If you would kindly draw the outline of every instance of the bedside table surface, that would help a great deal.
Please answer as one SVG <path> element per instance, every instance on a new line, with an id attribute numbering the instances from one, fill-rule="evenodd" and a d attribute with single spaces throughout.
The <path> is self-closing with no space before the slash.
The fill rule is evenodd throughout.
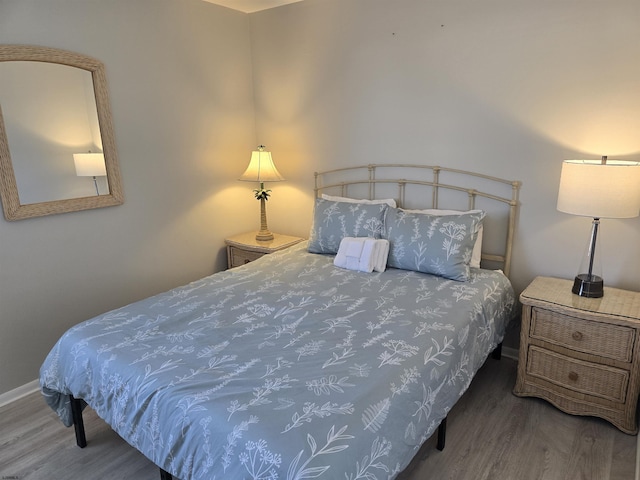
<path id="1" fill-rule="evenodd" d="M 230 246 L 232 246 L 247 250 L 264 253 L 270 253 L 287 248 L 304 240 L 303 238 L 273 233 L 275 239 L 268 241 L 259 241 L 255 239 L 257 231 L 252 231 L 233 236 L 225 239 L 225 243 Z"/>
<path id="2" fill-rule="evenodd" d="M 568 308 L 601 315 L 619 317 L 636 320 L 640 320 L 640 292 L 636 292 L 607 287 L 604 288 L 604 296 L 600 298 L 592 298 L 582 297 L 572 293 L 573 281 L 564 279 L 549 277 L 537 277 L 521 294 L 521 302 L 532 305 L 541 302 L 549 309 L 551 304 L 557 305 L 559 311 Z"/>

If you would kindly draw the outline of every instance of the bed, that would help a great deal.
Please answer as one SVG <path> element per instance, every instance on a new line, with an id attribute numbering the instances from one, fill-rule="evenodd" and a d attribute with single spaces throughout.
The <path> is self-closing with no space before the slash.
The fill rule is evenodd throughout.
<path id="1" fill-rule="evenodd" d="M 316 174 L 314 218 L 309 240 L 246 265 L 209 276 L 189 284 L 106 313 L 72 327 L 57 342 L 41 367 L 40 382 L 44 397 L 66 426 L 75 425 L 78 445 L 85 446 L 81 408 L 88 405 L 123 438 L 161 468 L 161 477 L 185 479 L 357 479 L 396 478 L 437 428 L 443 436 L 447 413 L 462 395 L 489 354 L 500 347 L 508 322 L 515 316 L 515 296 L 508 278 L 520 183 L 441 167 L 398 165 L 367 165 Z M 389 241 L 388 269 L 371 273 L 337 267 L 334 263 L 343 236 L 369 236 Z M 451 201 L 461 194 L 465 204 L 455 212 L 440 212 L 443 197 Z M 482 231 L 482 245 L 498 244 L 498 250 L 478 257 L 478 231 Z M 394 198 L 396 206 L 368 201 L 383 197 Z M 412 201 L 430 211 L 413 211 Z M 457 183 L 444 182 L 441 175 L 450 175 Z M 487 185 L 508 193 L 488 193 Z M 355 203 L 346 199 L 357 197 L 369 200 Z M 500 269 L 484 268 L 486 264 L 499 264 Z M 439 252 L 430 258 L 435 244 Z"/>

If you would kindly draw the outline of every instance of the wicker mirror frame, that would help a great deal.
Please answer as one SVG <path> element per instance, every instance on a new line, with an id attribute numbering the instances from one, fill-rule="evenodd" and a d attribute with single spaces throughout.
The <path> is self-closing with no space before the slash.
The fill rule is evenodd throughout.
<path id="1" fill-rule="evenodd" d="M 5 218 L 10 221 L 55 214 L 119 205 L 123 203 L 124 200 L 116 147 L 104 65 L 96 59 L 84 55 L 63 50 L 45 47 L 17 45 L 0 45 L 0 62 L 19 61 L 28 61 L 52 63 L 71 66 L 88 71 L 92 77 L 96 105 L 109 188 L 109 194 L 92 197 L 84 197 L 25 204 L 20 203 L 19 192 L 10 153 L 8 140 L 0 107 L 0 194 Z"/>

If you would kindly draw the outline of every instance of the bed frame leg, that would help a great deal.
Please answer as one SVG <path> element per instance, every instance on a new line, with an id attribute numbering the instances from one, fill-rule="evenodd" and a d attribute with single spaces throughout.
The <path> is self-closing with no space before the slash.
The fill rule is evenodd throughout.
<path id="1" fill-rule="evenodd" d="M 165 469 L 160 468 L 160 476 L 161 480 L 171 480 L 173 479 L 172 475 L 164 470 Z"/>
<path id="2" fill-rule="evenodd" d="M 442 451 L 445 447 L 446 433 L 446 429 L 447 417 L 445 417 L 441 422 L 438 428 L 437 437 L 437 444 L 436 448 L 440 451 Z"/>
<path id="3" fill-rule="evenodd" d="M 500 360 L 501 358 L 502 346 L 502 342 L 497 345 L 497 346 L 491 354 L 491 357 L 496 360 Z"/>
<path id="4" fill-rule="evenodd" d="M 447 416 L 441 422 L 438 428 L 437 437 L 437 443 L 436 448 L 440 451 L 444 450 L 445 446 L 446 438 L 446 434 Z M 500 342 L 491 354 L 492 359 L 500 360 L 501 358 L 502 346 L 502 342 Z"/>
<path id="5" fill-rule="evenodd" d="M 77 445 L 81 448 L 85 448 L 87 444 L 82 414 L 82 400 L 74 397 L 70 394 L 70 401 L 75 432 Z M 173 480 L 172 475 L 160 467 L 160 476 L 161 480 Z"/>
<path id="6" fill-rule="evenodd" d="M 71 394 L 70 399 L 72 413 L 72 417 L 74 425 L 77 446 L 81 448 L 85 448 L 87 444 L 82 414 L 82 400 L 74 398 Z"/>

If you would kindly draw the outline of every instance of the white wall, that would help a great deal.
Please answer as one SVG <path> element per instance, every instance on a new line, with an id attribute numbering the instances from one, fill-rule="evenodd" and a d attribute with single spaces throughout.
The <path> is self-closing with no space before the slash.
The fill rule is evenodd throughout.
<path id="1" fill-rule="evenodd" d="M 272 208 L 272 227 L 301 235 L 307 232 L 312 198 L 304 193 L 311 187 L 311 171 L 337 166 L 399 161 L 461 168 L 522 181 L 521 207 L 512 268 L 514 283 L 519 293 L 537 274 L 574 278 L 590 232 L 590 220 L 556 212 L 556 198 L 562 159 L 615 157 L 640 161 L 640 2 L 633 0 L 588 1 L 436 0 L 307 0 L 296 4 L 250 15 L 258 138 L 269 144 L 280 169 L 290 172 L 290 199 L 284 205 Z M 640 219 L 601 221 L 603 267 L 606 285 L 640 290 Z M 294 211 L 293 217 L 306 219 L 294 225 L 287 224 L 285 213 Z M 281 195 L 279 183 L 273 196 Z"/>
<path id="2" fill-rule="evenodd" d="M 70 50 L 97 58 L 105 64 L 125 196 L 123 206 L 10 222 L 0 219 L 0 394 L 34 380 L 46 353 L 67 328 L 94 315 L 218 271 L 226 266 L 223 237 L 256 227 L 259 218 L 250 185 L 236 180 L 248 163 L 251 149 L 256 145 L 247 15 L 198 0 L 46 0 L 1 0 L 0 5 L 0 43 L 40 45 Z"/>
<path id="3" fill-rule="evenodd" d="M 574 276 L 589 232 L 589 221 L 555 211 L 561 160 L 574 157 L 640 158 L 640 3 L 635 0 L 487 0 L 310 0 L 246 16 L 199 0 L 1 0 L 0 5 L 0 43 L 27 43 L 63 48 L 95 56 L 106 64 L 126 198 L 123 206 L 9 223 L 0 219 L 0 393 L 36 378 L 43 357 L 65 328 L 88 317 L 224 267 L 223 237 L 257 226 L 257 208 L 248 185 L 235 181 L 248 162 L 250 147 L 265 142 L 287 181 L 270 185 L 269 226 L 273 231 L 307 236 L 311 216 L 313 171 L 348 164 L 402 161 L 464 168 L 524 181 L 512 276 L 518 292 L 536 275 Z M 608 285 L 640 290 L 640 219 L 602 221 L 604 277 Z M 252 90 L 255 95 L 256 128 L 254 124 Z"/>

